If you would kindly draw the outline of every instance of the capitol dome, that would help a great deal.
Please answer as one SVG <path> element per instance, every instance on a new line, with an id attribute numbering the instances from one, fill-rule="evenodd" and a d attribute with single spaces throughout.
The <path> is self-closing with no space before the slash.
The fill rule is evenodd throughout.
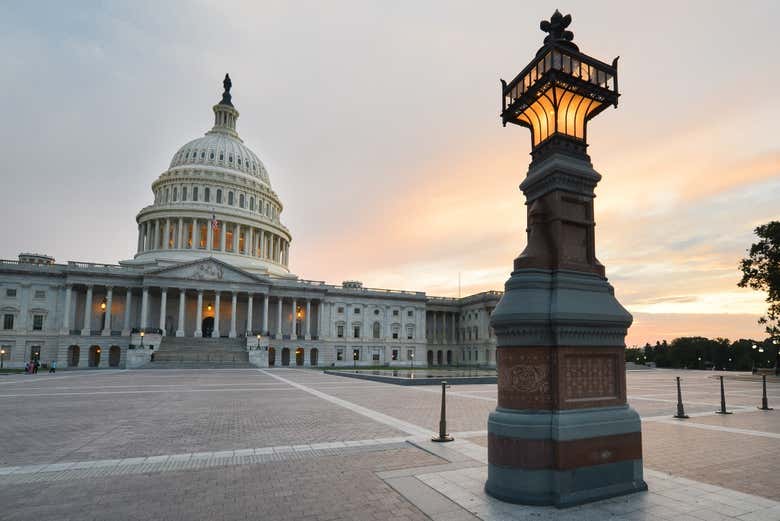
<path id="1" fill-rule="evenodd" d="M 214 125 L 205 135 L 188 142 L 175 153 L 167 171 L 163 172 L 153 184 L 154 202 L 140 211 L 137 217 L 139 231 L 137 252 L 134 258 L 124 263 L 152 268 L 188 262 L 210 256 L 254 273 L 280 277 L 291 277 L 289 270 L 289 245 L 292 239 L 289 230 L 279 221 L 283 206 L 278 196 L 271 188 L 268 172 L 259 157 L 242 141 L 235 128 L 239 114 L 232 102 L 230 77 L 226 74 L 222 99 L 214 108 Z"/>

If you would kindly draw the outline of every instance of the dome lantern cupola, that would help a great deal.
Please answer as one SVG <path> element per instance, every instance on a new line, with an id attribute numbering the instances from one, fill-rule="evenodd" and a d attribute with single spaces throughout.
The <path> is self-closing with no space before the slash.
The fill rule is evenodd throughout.
<path id="1" fill-rule="evenodd" d="M 232 97 L 230 91 L 232 84 L 229 74 L 226 74 L 223 83 L 224 90 L 221 101 L 213 107 L 215 118 L 215 125 L 209 133 L 222 133 L 230 135 L 240 140 L 236 130 L 236 121 L 239 115 L 232 103 Z"/>

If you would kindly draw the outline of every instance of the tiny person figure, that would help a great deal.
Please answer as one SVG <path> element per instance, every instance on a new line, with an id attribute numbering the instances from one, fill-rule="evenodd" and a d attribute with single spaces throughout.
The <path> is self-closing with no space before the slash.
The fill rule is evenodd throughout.
<path id="1" fill-rule="evenodd" d="M 50 364 L 49 374 L 50 373 L 56 373 L 56 366 L 57 362 L 56 360 L 52 360 Z"/>

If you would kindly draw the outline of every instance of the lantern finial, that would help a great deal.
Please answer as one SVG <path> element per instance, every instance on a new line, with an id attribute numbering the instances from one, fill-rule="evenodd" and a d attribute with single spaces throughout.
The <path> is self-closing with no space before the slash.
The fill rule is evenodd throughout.
<path id="1" fill-rule="evenodd" d="M 540 23 L 541 30 L 549 34 L 544 39 L 544 45 L 557 44 L 563 44 L 566 46 L 572 46 L 576 47 L 573 43 L 573 32 L 565 29 L 570 25 L 572 19 L 570 13 L 564 16 L 556 9 L 549 21 L 544 19 Z"/>

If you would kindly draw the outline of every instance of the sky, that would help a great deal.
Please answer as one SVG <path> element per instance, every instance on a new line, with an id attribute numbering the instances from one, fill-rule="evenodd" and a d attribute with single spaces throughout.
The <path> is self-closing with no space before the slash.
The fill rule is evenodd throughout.
<path id="1" fill-rule="evenodd" d="M 503 287 L 515 258 L 525 245 L 525 200 L 518 188 L 530 161 L 530 133 L 525 128 L 500 126 L 500 78 L 510 80 L 532 59 L 544 36 L 537 26 L 557 8 L 573 17 L 574 40 L 583 52 L 608 62 L 619 55 L 620 103 L 589 124 L 589 155 L 603 178 L 596 191 L 596 251 L 618 298 L 636 317 L 627 345 L 687 335 L 732 338 L 764 337 L 756 321 L 766 308 L 763 294 L 737 287 L 739 262 L 753 241 L 753 228 L 780 216 L 780 96 L 775 23 L 780 17 L 780 4 L 774 1 L 720 2 L 494 1 L 384 2 L 380 1 L 244 2 L 223 1 L 23 2 L 0 0 L 0 98 L 4 104 L 0 127 L 0 177 L 2 187 L 0 258 L 15 258 L 21 250 L 48 253 L 57 259 L 115 263 L 136 253 L 136 212 L 152 202 L 151 183 L 166 169 L 177 148 L 211 128 L 225 72 L 231 73 L 240 136 L 263 160 L 285 208 L 281 219 L 292 232 L 291 270 L 302 278 L 336 283 L 355 278 L 366 286 L 427 291 L 429 295 L 454 296 Z"/>

